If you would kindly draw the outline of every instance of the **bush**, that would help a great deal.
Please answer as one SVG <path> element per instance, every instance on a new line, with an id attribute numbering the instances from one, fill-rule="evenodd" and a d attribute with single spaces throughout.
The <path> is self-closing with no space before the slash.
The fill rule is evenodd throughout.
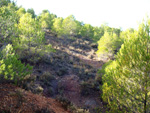
<path id="1" fill-rule="evenodd" d="M 3 80 L 8 80 L 13 81 L 16 85 L 20 83 L 21 83 L 21 82 L 25 77 L 25 76 L 29 75 L 32 71 L 32 67 L 27 64 L 28 65 L 22 64 L 20 60 L 18 60 L 18 58 L 13 49 L 12 45 L 8 44 L 0 53 L 0 79 Z"/>
<path id="2" fill-rule="evenodd" d="M 65 67 L 60 68 L 57 72 L 58 77 L 59 76 L 63 76 L 63 75 L 67 74 L 68 71 L 67 70 Z"/>
<path id="3" fill-rule="evenodd" d="M 107 58 L 112 59 L 113 59 L 115 54 L 120 48 L 121 46 L 124 42 L 122 38 L 117 36 L 118 35 L 114 34 L 111 35 L 107 32 L 106 32 L 103 37 L 102 36 L 98 42 L 98 51 L 96 52 L 99 57 L 103 56 L 104 54 Z"/>
<path id="4" fill-rule="evenodd" d="M 44 83 L 44 85 L 51 85 L 51 83 L 50 82 L 56 78 L 51 74 L 52 73 L 46 72 L 42 74 L 39 78 L 40 81 Z"/>
<path id="5" fill-rule="evenodd" d="M 31 89 L 29 88 L 32 87 L 32 84 L 35 84 L 36 79 L 36 75 L 27 75 L 24 79 L 21 84 L 22 88 L 27 90 Z"/>
<path id="6" fill-rule="evenodd" d="M 102 66 L 98 71 L 95 77 L 96 82 L 98 82 L 101 86 L 102 84 L 102 77 L 105 73 L 105 68 L 112 63 L 112 60 L 110 60 Z"/>

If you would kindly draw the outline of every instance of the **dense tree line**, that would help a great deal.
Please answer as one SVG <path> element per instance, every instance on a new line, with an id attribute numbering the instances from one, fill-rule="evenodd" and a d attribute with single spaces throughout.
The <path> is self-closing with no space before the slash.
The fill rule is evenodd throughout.
<path id="1" fill-rule="evenodd" d="M 64 35 L 68 35 L 79 36 L 91 38 L 94 42 L 96 42 L 103 36 L 105 32 L 108 32 L 113 34 L 113 33 L 117 35 L 118 36 L 120 35 L 121 31 L 120 29 L 114 28 L 109 27 L 107 24 L 104 24 L 99 27 L 94 27 L 89 24 L 84 24 L 84 23 L 77 20 L 75 18 L 73 15 L 71 15 L 69 16 L 64 19 L 60 17 L 56 18 L 54 18 L 52 27 L 51 27 L 53 32 L 58 33 L 56 34 L 61 36 Z"/>

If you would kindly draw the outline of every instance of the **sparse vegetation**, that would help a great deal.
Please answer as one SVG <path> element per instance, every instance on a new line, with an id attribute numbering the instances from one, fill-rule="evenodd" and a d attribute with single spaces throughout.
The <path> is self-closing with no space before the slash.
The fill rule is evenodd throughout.
<path id="1" fill-rule="evenodd" d="M 44 72 L 41 76 L 40 74 L 39 80 L 44 83 L 44 85 L 50 86 L 51 85 L 51 81 L 55 79 L 55 78 L 52 74 L 48 72 Z"/>

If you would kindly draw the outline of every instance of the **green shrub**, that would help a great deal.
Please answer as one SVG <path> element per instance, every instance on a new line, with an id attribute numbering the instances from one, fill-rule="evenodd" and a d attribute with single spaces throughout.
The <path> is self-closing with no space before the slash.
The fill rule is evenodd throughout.
<path id="1" fill-rule="evenodd" d="M 10 3 L 12 2 L 9 0 L 1 0 L 0 3 L 0 7 L 5 6 L 6 6 Z"/>
<path id="2" fill-rule="evenodd" d="M 95 75 L 95 80 L 100 84 L 102 84 L 102 77 L 105 73 L 105 68 L 112 63 L 112 60 L 109 60 L 107 63 L 103 64 L 103 65 L 97 72 L 96 77 Z"/>
<path id="3" fill-rule="evenodd" d="M 32 87 L 32 84 L 35 84 L 36 79 L 36 75 L 34 75 L 30 74 L 32 75 L 27 75 L 24 79 L 21 84 L 22 88 L 27 90 L 31 89 L 29 88 Z"/>
<path id="4" fill-rule="evenodd" d="M 28 65 L 22 64 L 20 60 L 18 60 L 18 58 L 13 49 L 12 45 L 9 44 L 1 51 L 0 56 L 0 80 L 9 80 L 13 81 L 16 85 L 21 82 L 24 78 L 25 76 L 29 75 L 32 71 L 32 67 L 27 64 Z"/>

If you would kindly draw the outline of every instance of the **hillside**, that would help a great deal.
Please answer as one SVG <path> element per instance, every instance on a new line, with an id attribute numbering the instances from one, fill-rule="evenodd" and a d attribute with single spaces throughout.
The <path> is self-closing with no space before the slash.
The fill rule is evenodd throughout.
<path id="1" fill-rule="evenodd" d="M 21 98 L 19 97 L 8 94 L 12 93 L 20 96 L 25 100 L 25 109 L 24 107 L 24 103 L 20 103 L 20 108 L 14 108 L 16 105 L 14 100 L 13 102 L 14 106 L 12 106 L 12 112 L 19 112 L 19 110 L 24 110 L 21 112 L 34 112 L 29 110 L 35 109 L 35 111 L 40 110 L 47 110 L 44 106 L 49 106 L 48 110 L 53 110 L 53 112 L 58 113 L 64 113 L 63 109 L 69 110 L 71 112 L 76 112 L 80 108 L 91 112 L 89 113 L 94 113 L 96 112 L 95 108 L 100 109 L 104 111 L 100 96 L 101 92 L 99 89 L 99 85 L 101 84 L 101 81 L 96 81 L 95 78 L 97 71 L 103 64 L 103 62 L 98 60 L 95 53 L 97 46 L 91 39 L 82 37 L 64 36 L 58 37 L 54 34 L 49 31 L 47 31 L 45 36 L 46 40 L 46 44 L 51 44 L 54 49 L 55 47 L 55 52 L 53 52 L 49 55 L 45 55 L 42 60 L 39 61 L 34 64 L 28 59 L 22 59 L 22 62 L 29 63 L 34 66 L 32 76 L 28 77 L 24 82 L 22 88 L 28 91 L 18 92 L 18 88 L 11 85 L 1 85 L 1 87 L 6 87 L 6 92 L 2 91 L 1 97 L 8 107 L 9 101 L 5 100 L 7 98 L 2 98 L 7 96 L 11 99 L 18 100 L 15 98 Z M 9 112 L 10 108 L 6 108 L 4 103 L 1 103 L 1 109 L 8 110 Z M 28 111 L 24 111 L 27 107 L 31 107 L 30 104 L 34 105 L 33 108 L 29 108 Z M 56 104 L 53 104 L 56 100 L 57 100 Z M 59 103 L 58 102 L 62 103 L 62 107 Z M 48 103 L 52 104 L 51 107 Z M 30 91 L 33 93 L 26 92 Z M 42 111 L 44 113 L 47 111 Z M 65 103 L 65 108 L 64 106 Z"/>
<path id="2" fill-rule="evenodd" d="M 150 19 L 148 15 L 141 21 L 140 20 L 138 29 L 131 28 L 124 30 L 120 27 L 118 28 L 110 27 L 107 22 L 96 26 L 77 20 L 74 15 L 69 15 L 65 18 L 57 16 L 47 9 L 42 10 L 37 16 L 33 8 L 26 9 L 21 6 L 17 6 L 17 2 L 10 0 L 0 0 L 0 113 L 103 113 L 107 112 L 116 113 L 125 113 L 129 112 L 138 113 L 146 113 L 150 112 L 150 65 Z M 114 16 L 114 12 L 110 15 L 106 12 L 107 19 L 111 16 L 119 18 L 120 15 Z M 79 14 L 83 11 L 76 12 L 82 17 L 86 12 Z M 79 7 L 71 7 L 67 6 L 69 10 Z M 82 9 L 86 11 L 83 7 L 88 6 L 80 4 Z M 127 18 L 126 25 L 130 25 L 127 21 L 132 20 Z M 96 21 L 101 21 L 98 19 L 91 16 Z M 63 3 L 66 3 L 63 1 L 60 5 L 64 7 Z M 102 15 L 99 10 L 97 15 Z M 109 10 L 108 2 L 106 6 Z M 38 4 L 28 4 L 33 6 Z M 63 10 L 61 14 L 66 14 Z M 95 14 L 94 10 L 91 14 Z M 88 20 L 89 18 L 89 11 L 88 14 Z M 41 1 L 43 3 L 47 3 L 45 2 Z M 91 4 L 96 2 L 91 2 Z"/>
<path id="3" fill-rule="evenodd" d="M 99 86 L 101 83 L 101 81 L 96 81 L 95 78 L 98 69 L 102 66 L 103 62 L 98 60 L 96 54 L 95 55 L 96 48 L 96 44 L 92 43 L 94 42 L 88 38 L 80 37 L 67 36 L 63 37 L 64 36 L 58 37 L 53 34 L 54 33 L 48 32 L 46 34 L 46 43 L 49 44 L 49 42 L 56 51 L 47 56 L 45 55 L 44 59 L 36 64 L 34 68 L 34 74 L 36 77 L 35 83 L 32 86 L 26 88 L 34 92 L 35 88 L 32 88 L 35 87 L 42 87 L 43 89 L 43 95 L 47 97 L 51 97 L 55 98 L 59 97 L 64 98 L 71 103 L 79 108 L 83 108 L 89 110 L 89 108 L 91 113 L 96 111 L 93 110 L 97 107 L 103 106 L 101 102 L 100 101 L 100 95 Z"/>
<path id="4" fill-rule="evenodd" d="M 57 76 L 58 76 L 57 81 L 56 79 L 58 85 L 57 89 L 58 91 L 58 95 L 61 95 L 70 101 L 77 106 L 83 108 L 92 110 L 93 109 L 97 107 L 102 106 L 100 102 L 99 81 L 95 81 L 95 77 L 98 69 L 102 66 L 103 62 L 98 60 L 96 55 L 95 53 L 97 49 L 96 44 L 94 44 L 92 40 L 90 38 L 67 36 L 69 37 L 56 37 L 51 34 L 52 33 L 47 33 L 46 38 L 49 41 L 46 41 L 52 44 L 52 45 L 56 50 L 56 52 L 51 54 L 50 58 L 52 61 L 50 65 L 54 68 L 48 70 L 54 71 L 56 77 Z"/>

